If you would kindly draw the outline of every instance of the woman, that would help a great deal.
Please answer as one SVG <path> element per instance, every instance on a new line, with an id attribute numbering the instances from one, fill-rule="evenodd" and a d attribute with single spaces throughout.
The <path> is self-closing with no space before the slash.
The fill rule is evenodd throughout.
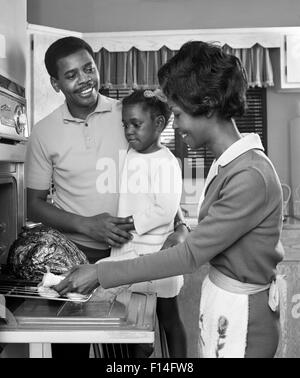
<path id="1" fill-rule="evenodd" d="M 283 251 L 279 240 L 282 223 L 282 194 L 279 180 L 272 164 L 265 154 L 258 135 L 250 134 L 242 137 L 235 124 L 234 117 L 242 115 L 245 109 L 247 82 L 244 71 L 238 59 L 234 56 L 224 53 L 220 47 L 202 42 L 195 41 L 184 44 L 178 53 L 160 69 L 158 74 L 161 87 L 175 116 L 174 126 L 187 144 L 194 148 L 205 146 L 216 156 L 206 182 L 199 214 L 199 224 L 183 243 L 151 255 L 120 262 L 103 262 L 96 266 L 85 266 L 74 269 L 63 283 L 56 288 L 59 292 L 76 291 L 86 293 L 99 284 L 106 288 L 131 283 L 194 272 L 203 264 L 210 262 L 211 268 L 203 283 L 200 307 L 200 341 L 203 357 L 273 357 L 277 348 L 279 335 L 277 303 L 272 296 L 275 291 L 276 266 L 283 259 Z"/>

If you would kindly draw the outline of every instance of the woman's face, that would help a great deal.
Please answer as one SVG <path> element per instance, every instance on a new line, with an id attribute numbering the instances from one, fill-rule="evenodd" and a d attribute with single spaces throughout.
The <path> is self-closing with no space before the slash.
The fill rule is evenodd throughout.
<path id="1" fill-rule="evenodd" d="M 186 144 L 192 148 L 195 149 L 199 148 L 208 142 L 209 130 L 207 117 L 203 116 L 192 116 L 187 113 L 180 107 L 172 101 L 168 101 L 169 104 L 174 115 L 174 119 L 173 128 L 178 130 L 179 134 L 182 138 L 185 144 Z"/>

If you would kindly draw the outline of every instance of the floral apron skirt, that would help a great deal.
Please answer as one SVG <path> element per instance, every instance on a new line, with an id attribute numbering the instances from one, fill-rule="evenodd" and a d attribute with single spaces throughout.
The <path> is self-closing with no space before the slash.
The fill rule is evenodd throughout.
<path id="1" fill-rule="evenodd" d="M 245 358 L 248 351 L 247 346 L 251 346 L 250 354 L 259 357 L 271 357 L 275 354 L 278 342 L 278 329 L 277 325 L 279 318 L 278 306 L 275 307 L 270 304 L 270 298 L 273 293 L 270 289 L 261 290 L 251 295 L 243 293 L 231 292 L 222 288 L 214 283 L 208 275 L 203 282 L 200 305 L 199 322 L 199 343 L 200 357 L 205 358 Z M 269 345 L 271 350 L 262 349 L 261 351 L 259 345 Z M 251 336 L 251 328 L 255 331 Z M 275 302 L 279 303 L 277 297 Z"/>

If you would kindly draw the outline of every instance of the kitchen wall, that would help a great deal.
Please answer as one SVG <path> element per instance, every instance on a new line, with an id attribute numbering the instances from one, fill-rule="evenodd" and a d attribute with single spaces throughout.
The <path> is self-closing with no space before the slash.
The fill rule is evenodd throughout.
<path id="1" fill-rule="evenodd" d="M 186 29 L 221 28 L 293 26 L 300 26 L 300 0 L 229 0 L 222 2 L 218 0 L 113 0 L 106 1 L 96 0 L 28 0 L 28 21 L 31 23 L 83 32 L 108 32 L 112 31 Z M 300 93 L 282 92 L 278 91 L 279 84 L 276 88 L 268 89 L 267 97 L 268 107 L 268 144 L 269 156 L 273 161 L 282 182 L 290 184 L 289 161 L 289 120 L 296 116 L 297 105 L 300 101 Z M 272 53 L 276 82 L 279 83 L 279 51 Z"/>
<path id="2" fill-rule="evenodd" d="M 187 29 L 218 28 L 287 26 L 297 26 L 300 22 L 300 11 L 299 0 L 229 0 L 223 1 L 215 0 L 95 0 L 28 0 L 28 19 L 31 23 L 84 32 L 90 32 L 146 30 Z"/>
<path id="3" fill-rule="evenodd" d="M 4 35 L 6 40 L 6 58 L 0 58 L 0 74 L 12 80 L 25 87 L 26 77 L 26 51 L 27 41 L 26 37 L 27 17 L 27 7 L 26 0 L 0 0 L 0 34 Z"/>

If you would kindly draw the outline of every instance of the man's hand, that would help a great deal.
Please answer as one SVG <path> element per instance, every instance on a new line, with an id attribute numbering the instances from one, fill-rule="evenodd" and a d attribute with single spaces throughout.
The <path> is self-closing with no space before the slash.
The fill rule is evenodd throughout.
<path id="1" fill-rule="evenodd" d="M 80 265 L 73 268 L 71 270 L 68 274 L 64 280 L 57 285 L 52 287 L 55 290 L 61 295 L 65 295 L 67 293 L 74 292 L 82 294 L 90 294 L 93 290 L 99 286 L 98 278 L 97 273 L 97 265 L 96 264 L 92 265 Z"/>
<path id="2" fill-rule="evenodd" d="M 181 225 L 177 227 L 176 231 L 169 235 L 161 249 L 165 249 L 170 248 L 180 243 L 184 242 L 189 233 L 188 229 L 183 225 Z"/>
<path id="3" fill-rule="evenodd" d="M 55 206 L 48 203 L 47 198 L 48 190 L 38 190 L 28 189 L 27 192 L 28 214 L 30 220 L 38 222 L 41 222 L 46 225 L 57 229 L 60 231 L 70 233 L 78 233 L 86 235 L 95 240 L 106 243 L 111 246 L 115 247 L 119 247 L 131 240 L 132 236 L 129 231 L 133 230 L 134 226 L 132 217 L 121 218 L 117 217 L 113 217 L 109 214 L 105 213 L 90 217 L 86 217 L 75 214 L 59 209 Z"/>
<path id="4" fill-rule="evenodd" d="M 119 217 L 113 217 L 107 213 L 103 213 L 92 217 L 87 217 L 83 219 L 82 228 L 82 233 L 83 233 L 98 241 L 104 242 L 113 247 L 120 247 L 127 242 L 132 239 L 132 235 L 129 231 L 133 230 L 134 226 L 132 217 L 121 218 Z"/>

